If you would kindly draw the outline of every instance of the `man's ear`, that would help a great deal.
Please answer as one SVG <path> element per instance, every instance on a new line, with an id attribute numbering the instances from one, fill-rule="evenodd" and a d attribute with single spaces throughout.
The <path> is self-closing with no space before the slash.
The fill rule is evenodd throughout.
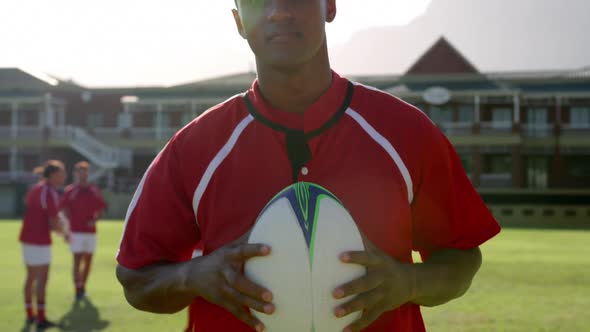
<path id="1" fill-rule="evenodd" d="M 232 12 L 236 26 L 238 32 L 242 38 L 246 39 L 246 36 L 242 22 L 242 20 L 240 16 L 239 11 L 238 9 L 232 9 Z"/>
<path id="2" fill-rule="evenodd" d="M 326 0 L 326 22 L 330 23 L 335 19 L 337 11 L 336 4 L 336 0 Z"/>

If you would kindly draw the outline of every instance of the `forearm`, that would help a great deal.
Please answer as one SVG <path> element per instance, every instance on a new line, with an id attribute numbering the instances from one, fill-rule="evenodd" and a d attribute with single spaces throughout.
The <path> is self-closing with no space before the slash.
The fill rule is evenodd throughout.
<path id="1" fill-rule="evenodd" d="M 134 307 L 140 310 L 157 313 L 172 313 L 180 311 L 191 303 L 198 295 L 194 288 L 189 285 L 189 276 L 191 273 L 190 261 L 183 263 L 163 263 L 150 266 L 137 270 L 131 270 L 118 265 L 116 271 L 117 277 L 124 289 L 125 296 L 128 302 Z"/>
<path id="2" fill-rule="evenodd" d="M 59 217 L 54 217 L 49 219 L 50 229 L 58 233 L 62 233 L 63 231 L 63 227 L 59 219 Z"/>
<path id="3" fill-rule="evenodd" d="M 478 248 L 467 250 L 446 249 L 436 252 L 424 263 L 414 265 L 415 287 L 415 296 L 412 302 L 424 306 L 436 306 L 445 303 L 461 296 L 469 289 L 473 278 L 480 267 L 482 259 L 480 249 Z"/>

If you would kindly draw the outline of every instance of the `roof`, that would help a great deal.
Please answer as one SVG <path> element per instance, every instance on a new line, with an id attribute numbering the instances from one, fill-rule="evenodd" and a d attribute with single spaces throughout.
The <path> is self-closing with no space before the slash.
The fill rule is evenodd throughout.
<path id="1" fill-rule="evenodd" d="M 26 90 L 30 91 L 47 90 L 58 84 L 58 81 L 50 77 L 39 75 L 40 74 L 34 75 L 18 68 L 0 68 L 0 90 Z"/>
<path id="2" fill-rule="evenodd" d="M 407 70 L 406 75 L 411 74 L 438 74 L 459 73 L 466 74 L 468 73 L 475 74 L 479 73 L 475 66 L 469 61 L 444 37 L 441 37 Z"/>

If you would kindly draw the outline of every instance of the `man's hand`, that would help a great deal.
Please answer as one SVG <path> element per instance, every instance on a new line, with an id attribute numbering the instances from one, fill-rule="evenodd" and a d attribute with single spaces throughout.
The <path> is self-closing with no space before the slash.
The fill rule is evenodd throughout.
<path id="1" fill-rule="evenodd" d="M 242 272 L 244 263 L 252 257 L 269 255 L 271 249 L 267 246 L 258 244 L 244 244 L 242 239 L 219 249 L 209 255 L 194 259 L 200 261 L 195 272 L 191 274 L 198 290 L 199 295 L 208 301 L 223 307 L 229 311 L 236 317 L 258 331 L 264 331 L 264 325 L 249 312 L 247 308 L 251 308 L 257 311 L 271 314 L 276 309 L 272 303 L 272 292 L 254 283 L 245 277 Z"/>
<path id="2" fill-rule="evenodd" d="M 373 322 L 383 313 L 396 308 L 412 300 L 415 295 L 415 278 L 411 264 L 405 264 L 398 262 L 369 243 L 366 251 L 348 252 L 341 254 L 340 258 L 344 263 L 359 264 L 366 267 L 367 271 L 366 275 L 334 289 L 333 296 L 338 299 L 349 296 L 356 295 L 352 300 L 337 307 L 334 312 L 337 317 L 342 317 L 357 311 L 362 311 L 362 317 L 344 329 L 345 332 L 353 332 L 360 331 L 368 326 Z"/>

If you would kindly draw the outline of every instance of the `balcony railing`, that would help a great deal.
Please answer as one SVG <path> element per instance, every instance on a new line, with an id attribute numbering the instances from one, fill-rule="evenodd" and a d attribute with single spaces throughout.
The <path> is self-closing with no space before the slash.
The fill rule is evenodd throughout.
<path id="1" fill-rule="evenodd" d="M 552 136 L 553 132 L 554 125 L 552 124 L 524 124 L 522 128 L 523 128 L 523 134 L 528 137 L 547 137 Z"/>
<path id="2" fill-rule="evenodd" d="M 480 187 L 485 188 L 510 188 L 512 185 L 512 175 L 509 173 L 490 173 L 486 174 L 480 174 Z"/>
<path id="3" fill-rule="evenodd" d="M 510 135 L 512 132 L 512 122 L 480 122 L 480 135 Z"/>
<path id="4" fill-rule="evenodd" d="M 135 139 L 139 140 L 144 139 L 154 139 L 169 140 L 180 128 L 132 128 L 126 129 L 97 127 L 89 131 L 98 138 L 103 140 L 116 139 Z"/>
<path id="5" fill-rule="evenodd" d="M 590 135 L 590 124 L 564 124 L 562 127 L 562 135 L 565 136 L 586 136 Z"/>
<path id="6" fill-rule="evenodd" d="M 450 136 L 465 136 L 472 135 L 473 131 L 473 123 L 469 122 L 446 122 L 439 124 L 439 126 L 445 135 Z"/>

